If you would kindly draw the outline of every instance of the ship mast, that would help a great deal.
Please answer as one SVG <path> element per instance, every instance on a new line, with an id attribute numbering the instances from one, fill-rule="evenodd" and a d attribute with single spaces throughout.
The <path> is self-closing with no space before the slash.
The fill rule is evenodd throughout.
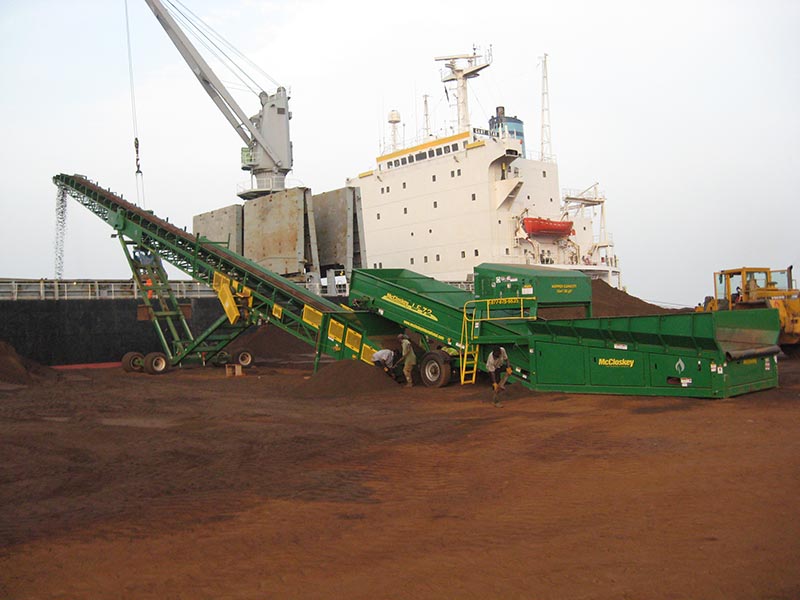
<path id="1" fill-rule="evenodd" d="M 469 55 L 466 54 L 436 57 L 435 61 L 446 61 L 445 66 L 450 71 L 441 78 L 444 83 L 455 81 L 456 85 L 458 116 L 458 131 L 461 132 L 470 130 L 467 87 L 467 80 L 478 76 L 480 71 L 491 64 L 491 52 L 488 53 L 486 58 L 479 57 L 473 48 L 473 53 Z"/>
<path id="2" fill-rule="evenodd" d="M 424 93 L 423 97 L 424 109 L 424 123 L 423 134 L 425 139 L 431 136 L 430 129 L 429 110 L 428 101 L 429 95 Z"/>
<path id="3" fill-rule="evenodd" d="M 391 127 L 391 151 L 393 152 L 398 149 L 398 124 L 401 123 L 401 119 L 399 111 L 393 109 L 389 113 L 388 118 L 388 122 Z"/>
<path id="4" fill-rule="evenodd" d="M 547 60 L 548 56 L 546 52 L 542 58 L 542 88 L 541 111 L 541 138 L 540 159 L 543 161 L 548 161 L 552 159 L 552 152 L 550 122 L 549 93 L 547 66 Z"/>

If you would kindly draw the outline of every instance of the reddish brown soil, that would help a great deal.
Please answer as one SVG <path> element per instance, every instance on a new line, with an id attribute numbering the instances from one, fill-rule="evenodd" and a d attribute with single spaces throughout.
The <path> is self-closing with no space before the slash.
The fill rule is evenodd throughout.
<path id="1" fill-rule="evenodd" d="M 794 599 L 800 590 L 800 360 L 781 363 L 782 388 L 721 401 L 531 393 L 510 388 L 503 409 L 491 406 L 488 386 L 404 389 L 396 386 L 379 371 L 356 363 L 327 365 L 314 380 L 307 370 L 258 366 L 239 378 L 225 378 L 222 369 L 181 370 L 154 377 L 109 369 L 64 372 L 59 379 L 0 393 L 0 599 L 54 599 L 451 598 L 553 599 L 612 598 Z"/>
<path id="2" fill-rule="evenodd" d="M 277 329 L 266 327 L 237 342 L 260 359 L 245 377 L 229 378 L 219 369 L 178 370 L 157 378 L 110 369 L 54 373 L 20 357 L 7 344 L 0 347 L 0 598 L 17 599 L 387 598 L 618 599 L 800 599 L 800 360 L 781 361 L 781 388 L 721 401 L 532 393 L 510 385 L 501 408 L 492 407 L 489 386 L 403 389 L 374 367 L 354 361 L 328 363 L 312 378 L 310 348 Z M 666 311 L 595 282 L 595 316 L 653 314 Z"/>
<path id="3" fill-rule="evenodd" d="M 9 389 L 19 385 L 35 384 L 47 381 L 54 381 L 58 376 L 57 372 L 19 355 L 11 345 L 4 341 L 0 340 L 0 389 L 4 388 Z"/>

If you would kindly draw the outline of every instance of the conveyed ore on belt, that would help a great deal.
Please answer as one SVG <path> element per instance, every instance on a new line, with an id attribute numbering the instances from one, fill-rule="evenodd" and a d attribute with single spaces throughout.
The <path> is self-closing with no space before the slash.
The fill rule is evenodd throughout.
<path id="1" fill-rule="evenodd" d="M 181 365 L 236 361 L 248 365 L 253 355 L 244 350 L 231 357 L 225 348 L 252 325 L 269 323 L 314 348 L 315 371 L 323 354 L 339 360 L 352 359 L 370 363 L 383 338 L 405 333 L 413 337 L 421 381 L 430 388 L 452 383 L 473 384 L 494 348 L 503 347 L 508 355 L 509 382 L 532 390 L 721 398 L 778 386 L 777 360 L 780 325 L 777 310 L 694 312 L 636 316 L 593 317 L 591 279 L 579 272 L 520 265 L 481 264 L 474 269 L 474 294 L 405 269 L 358 269 L 353 271 L 348 306 L 338 305 L 270 271 L 221 245 L 186 232 L 81 176 L 60 174 L 53 179 L 62 194 L 69 195 L 113 227 L 164 351 L 142 355 L 132 350 L 123 359 L 124 369 L 159 374 Z M 164 260 L 215 290 L 226 313 L 203 332 L 191 332 L 162 265 Z M 559 316 L 558 311 L 582 312 L 581 318 Z"/>

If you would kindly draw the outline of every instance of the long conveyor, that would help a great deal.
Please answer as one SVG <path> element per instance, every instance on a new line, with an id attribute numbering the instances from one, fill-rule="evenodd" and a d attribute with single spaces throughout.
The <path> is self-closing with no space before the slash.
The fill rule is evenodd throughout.
<path id="1" fill-rule="evenodd" d="M 145 304 L 149 309 L 166 354 L 166 360 L 155 364 L 166 367 L 190 360 L 205 360 L 223 352 L 226 345 L 252 324 L 270 322 L 315 347 L 316 355 L 326 354 L 338 358 L 359 357 L 368 362 L 377 346 L 368 340 L 367 331 L 375 335 L 399 331 L 395 325 L 370 313 L 358 313 L 329 301 L 241 256 L 222 245 L 186 232 L 80 175 L 58 174 L 53 180 L 62 192 L 68 194 L 114 228 L 125 252 Z M 188 328 L 160 265 L 162 258 L 194 279 L 214 287 L 227 312 L 212 327 L 196 337 Z"/>

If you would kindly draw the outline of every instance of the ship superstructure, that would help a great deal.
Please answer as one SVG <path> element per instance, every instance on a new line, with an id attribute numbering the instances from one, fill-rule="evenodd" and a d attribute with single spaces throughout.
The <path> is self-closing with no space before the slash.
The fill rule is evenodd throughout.
<path id="1" fill-rule="evenodd" d="M 526 158 L 522 120 L 506 115 L 504 108 L 499 106 L 487 129 L 471 127 L 467 115 L 466 81 L 491 64 L 474 54 L 439 58 L 447 62 L 448 71 L 442 81 L 456 81 L 459 132 L 452 135 L 426 138 L 410 147 L 395 148 L 377 157 L 374 168 L 349 180 L 347 184 L 360 190 L 364 242 L 361 259 L 364 266 L 375 268 L 408 268 L 444 281 L 468 282 L 474 266 L 484 262 L 538 265 L 579 270 L 619 288 L 621 284 L 617 258 L 605 226 L 605 201 L 595 184 L 582 192 L 561 195 L 556 161 L 549 154 Z"/>

